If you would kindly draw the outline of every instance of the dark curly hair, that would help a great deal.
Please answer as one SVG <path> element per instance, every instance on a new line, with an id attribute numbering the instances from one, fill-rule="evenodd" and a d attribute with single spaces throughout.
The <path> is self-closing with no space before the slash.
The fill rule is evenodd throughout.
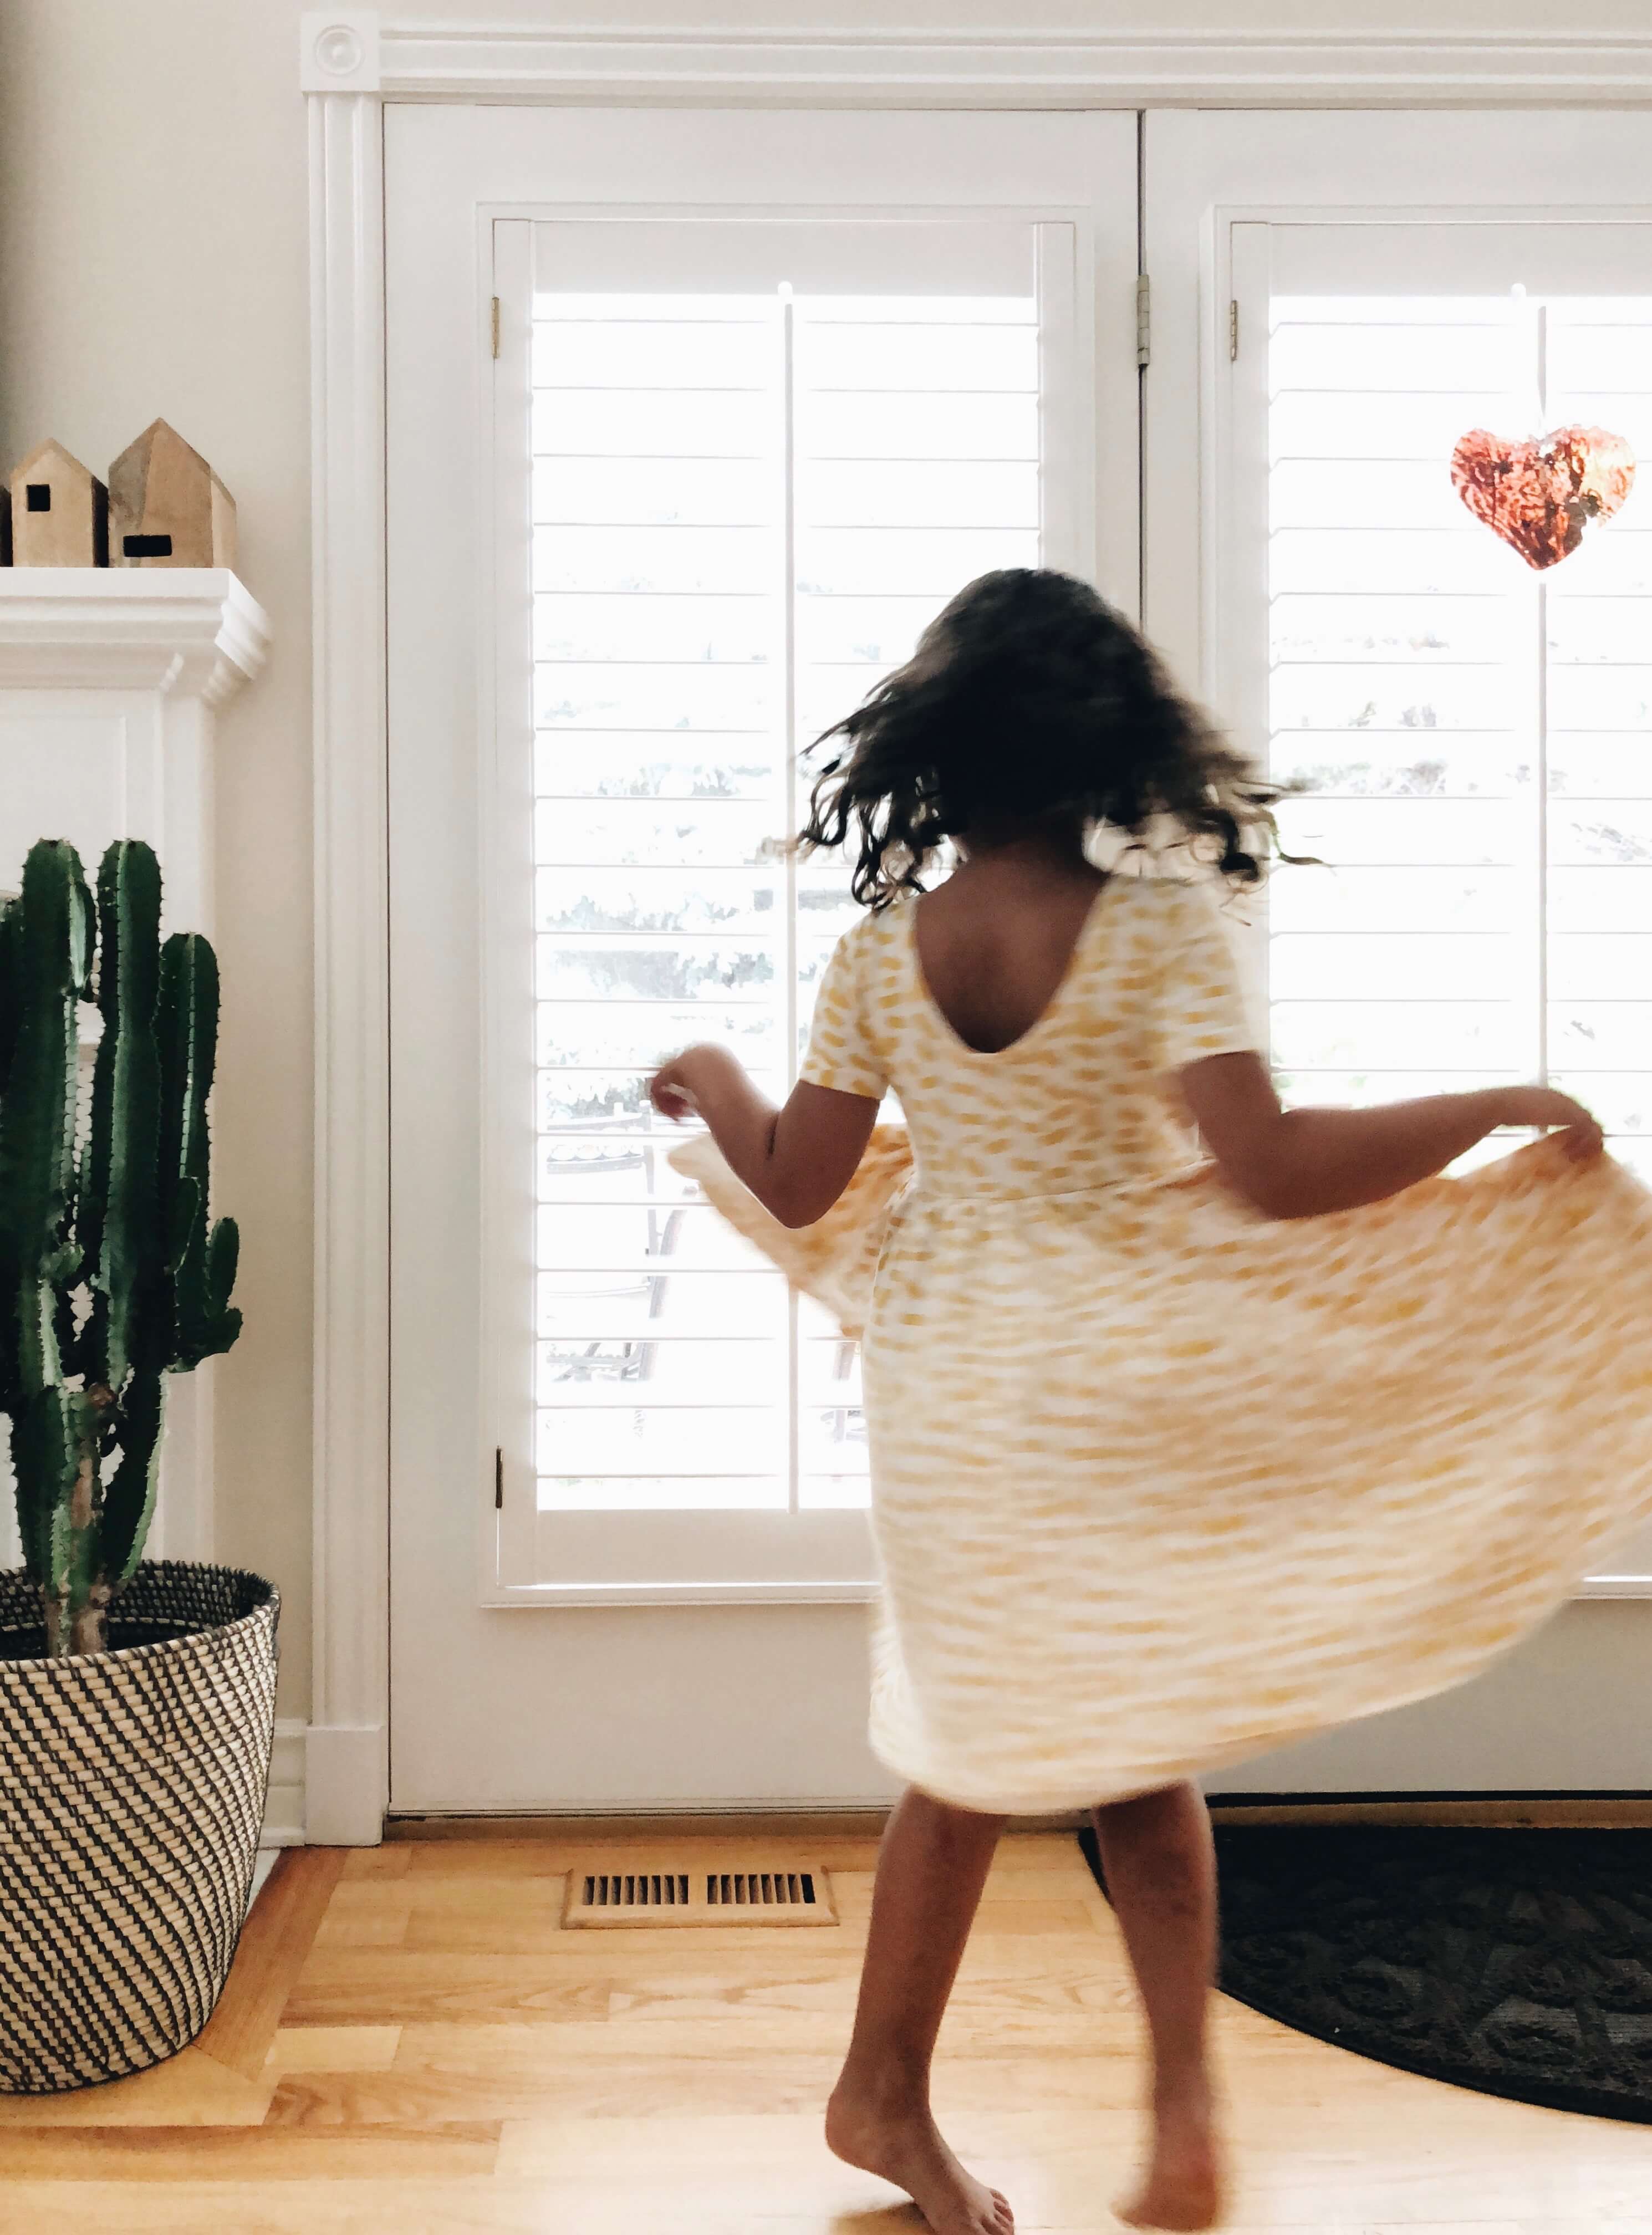
<path id="1" fill-rule="evenodd" d="M 1223 876 L 1240 887 L 1258 884 L 1279 842 L 1272 807 L 1281 795 L 1176 689 L 1139 634 L 1085 581 L 1052 570 L 1009 569 L 983 574 L 958 593 L 925 630 L 910 660 L 876 685 L 862 705 L 816 739 L 814 750 L 842 741 L 813 785 L 809 818 L 795 842 L 805 851 L 839 848 L 858 832 L 853 895 L 876 911 L 905 889 L 921 890 L 921 872 L 940 845 L 983 816 L 1032 818 L 1066 812 L 1128 832 L 1139 846 L 1151 823 L 1164 823 Z"/>

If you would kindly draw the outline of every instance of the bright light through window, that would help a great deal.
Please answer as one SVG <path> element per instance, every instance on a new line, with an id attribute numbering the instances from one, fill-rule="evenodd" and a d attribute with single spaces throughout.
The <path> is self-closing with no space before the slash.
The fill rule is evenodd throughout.
<path id="1" fill-rule="evenodd" d="M 1039 340 L 1034 297 L 793 296 L 785 291 L 741 295 L 538 294 L 534 309 L 534 498 L 538 1129 L 536 1462 L 541 1511 L 864 1506 L 866 1457 L 855 1348 L 718 1222 L 665 1162 L 676 1131 L 651 1115 L 638 1074 L 691 1039 L 722 1041 L 779 1098 L 794 1080 L 822 965 L 855 913 L 841 863 L 777 857 L 771 843 L 797 826 L 803 803 L 795 755 L 908 654 L 921 626 L 964 581 L 987 568 L 1039 560 Z"/>
<path id="2" fill-rule="evenodd" d="M 1275 298 L 1270 357 L 1272 769 L 1317 787 L 1282 812 L 1288 844 L 1337 865 L 1335 873 L 1287 871 L 1271 900 L 1270 981 L 1275 1057 L 1294 1099 L 1363 1102 L 1516 1078 L 1546 1078 L 1594 1105 L 1621 1157 L 1652 1177 L 1652 521 L 1644 488 L 1550 573 L 1536 574 L 1458 501 L 1448 466 L 1457 438 L 1474 426 L 1517 438 L 1572 423 L 1607 426 L 1652 459 L 1652 299 L 1380 298 Z"/>

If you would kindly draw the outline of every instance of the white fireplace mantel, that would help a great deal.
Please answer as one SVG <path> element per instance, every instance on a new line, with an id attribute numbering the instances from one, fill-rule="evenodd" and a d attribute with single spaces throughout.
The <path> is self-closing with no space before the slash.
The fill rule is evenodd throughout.
<path id="1" fill-rule="evenodd" d="M 93 877 L 104 849 L 118 836 L 142 837 L 154 846 L 161 863 L 165 927 L 213 932 L 214 911 L 213 773 L 216 711 L 263 666 L 271 637 L 267 616 L 233 573 L 207 568 L 0 568 L 0 890 L 16 890 L 27 849 L 42 836 L 69 839 Z M 213 1553 L 211 1371 L 206 1367 L 172 1386 L 153 1556 L 203 1559 Z"/>
<path id="2" fill-rule="evenodd" d="M 193 698 L 214 710 L 260 671 L 271 640 L 268 618 L 236 575 L 222 568 L 133 569 L 32 567 L 0 569 L 0 689 L 102 688 L 154 691 L 180 701 Z"/>

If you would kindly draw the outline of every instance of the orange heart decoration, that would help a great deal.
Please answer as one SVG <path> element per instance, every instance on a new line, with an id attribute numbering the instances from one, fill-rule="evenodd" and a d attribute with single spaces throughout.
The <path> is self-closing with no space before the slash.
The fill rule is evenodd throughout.
<path id="1" fill-rule="evenodd" d="M 1552 567 L 1578 547 L 1587 521 L 1609 517 L 1621 507 L 1633 487 L 1636 462 L 1626 440 L 1601 428 L 1570 426 L 1522 442 L 1506 441 L 1480 429 L 1466 433 L 1457 444 L 1452 460 L 1452 483 L 1469 511 L 1539 571 Z"/>

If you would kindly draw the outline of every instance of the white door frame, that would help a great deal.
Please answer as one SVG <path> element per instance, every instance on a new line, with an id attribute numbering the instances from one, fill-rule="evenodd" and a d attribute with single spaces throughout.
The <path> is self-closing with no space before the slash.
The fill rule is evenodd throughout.
<path id="1" fill-rule="evenodd" d="M 388 1795 L 389 1110 L 383 105 L 388 101 L 436 100 L 548 105 L 577 102 L 993 108 L 1630 106 L 1652 103 L 1652 36 L 1594 38 L 1568 31 L 1511 39 L 1498 35 L 1032 33 L 1007 20 L 1000 31 L 962 36 L 794 29 L 757 35 L 436 28 L 382 21 L 375 9 L 306 13 L 300 21 L 300 86 L 308 97 L 311 270 L 313 731 L 316 946 L 312 1704 L 305 1764 L 308 1836 L 321 1844 L 376 1845 Z"/>

